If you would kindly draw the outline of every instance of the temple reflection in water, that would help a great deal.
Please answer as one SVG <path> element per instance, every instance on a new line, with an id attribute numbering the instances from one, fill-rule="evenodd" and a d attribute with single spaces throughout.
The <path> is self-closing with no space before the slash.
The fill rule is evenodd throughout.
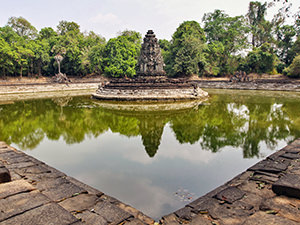
<path id="1" fill-rule="evenodd" d="M 94 101 L 87 97 L 81 97 L 19 101 L 12 104 L 0 104 L 0 139 L 10 144 L 15 143 L 22 149 L 33 149 L 46 137 L 51 140 L 57 140 L 61 138 L 68 144 L 81 143 L 86 137 L 97 137 L 108 131 L 129 137 L 135 137 L 139 136 L 149 157 L 154 157 L 158 150 L 163 136 L 164 127 L 168 125 L 179 143 L 197 144 L 204 150 L 209 150 L 213 152 L 219 152 L 223 147 L 230 146 L 242 149 L 244 158 L 260 157 L 260 144 L 263 143 L 271 148 L 280 140 L 290 141 L 300 136 L 300 123 L 299 98 L 286 99 L 280 96 L 276 98 L 257 95 L 250 96 L 246 94 L 242 95 L 218 94 L 212 95 L 207 102 L 188 105 L 184 103 L 180 106 L 175 104 L 163 105 L 146 105 L 142 108 L 137 108 L 133 105 L 105 104 L 101 106 L 98 101 Z"/>

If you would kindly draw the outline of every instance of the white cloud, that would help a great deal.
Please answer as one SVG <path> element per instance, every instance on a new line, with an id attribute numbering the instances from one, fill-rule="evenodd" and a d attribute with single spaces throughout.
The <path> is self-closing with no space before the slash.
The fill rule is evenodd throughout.
<path id="1" fill-rule="evenodd" d="M 121 24 L 121 20 L 115 15 L 111 13 L 104 14 L 100 13 L 95 16 L 90 18 L 89 21 L 93 23 L 106 24 L 119 24 L 117 25 Z"/>

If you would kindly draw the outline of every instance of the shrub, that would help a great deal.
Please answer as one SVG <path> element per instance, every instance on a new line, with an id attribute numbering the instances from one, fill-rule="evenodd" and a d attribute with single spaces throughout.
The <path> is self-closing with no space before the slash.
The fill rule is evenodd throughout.
<path id="1" fill-rule="evenodd" d="M 288 67 L 284 70 L 284 74 L 290 77 L 299 78 L 300 76 L 300 55 L 296 56 L 290 66 Z"/>

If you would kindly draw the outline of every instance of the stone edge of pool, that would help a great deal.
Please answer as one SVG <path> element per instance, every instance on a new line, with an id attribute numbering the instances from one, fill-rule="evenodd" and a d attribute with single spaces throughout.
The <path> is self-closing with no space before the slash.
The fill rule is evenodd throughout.
<path id="1" fill-rule="evenodd" d="M 23 222 L 27 224 L 132 224 L 154 224 L 155 221 L 138 210 L 83 183 L 8 145 L 0 141 L 0 224 L 19 224 Z M 299 224 L 300 200 L 300 138 L 254 165 L 223 185 L 172 213 L 162 217 L 159 224 L 295 224 Z"/>

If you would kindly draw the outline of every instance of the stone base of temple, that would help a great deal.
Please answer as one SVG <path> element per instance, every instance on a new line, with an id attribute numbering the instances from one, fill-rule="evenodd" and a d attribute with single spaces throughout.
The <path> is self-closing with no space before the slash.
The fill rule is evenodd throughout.
<path id="1" fill-rule="evenodd" d="M 172 102 L 141 102 L 128 102 L 106 101 L 98 101 L 98 105 L 102 108 L 107 110 L 112 111 L 115 113 L 120 113 L 123 115 L 131 115 L 133 111 L 134 113 L 135 111 L 135 115 L 140 113 L 142 116 L 146 111 L 148 114 L 152 112 L 155 113 L 159 113 L 160 115 L 163 113 L 167 113 L 171 112 L 173 114 L 177 112 L 181 114 L 183 110 L 188 110 L 193 108 L 197 108 L 200 106 L 198 105 L 203 105 L 206 99 L 199 99 L 197 100 L 180 101 Z"/>
<path id="2" fill-rule="evenodd" d="M 109 82 L 104 83 L 100 84 L 96 93 L 91 96 L 96 99 L 102 100 L 117 101 L 178 101 L 191 100 L 204 99 L 208 97 L 208 93 L 199 88 L 197 84 L 186 81 L 187 80 L 156 77 L 140 77 L 133 79 L 116 79 Z"/>

